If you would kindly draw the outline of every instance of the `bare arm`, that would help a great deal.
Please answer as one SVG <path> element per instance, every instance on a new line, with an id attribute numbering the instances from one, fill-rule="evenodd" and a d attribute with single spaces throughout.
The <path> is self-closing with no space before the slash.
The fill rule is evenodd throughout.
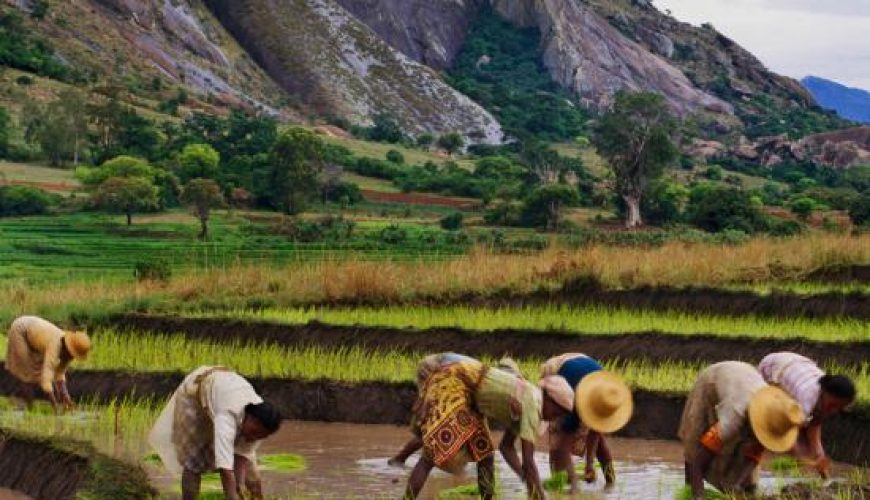
<path id="1" fill-rule="evenodd" d="M 227 500 L 241 500 L 241 495 L 239 489 L 235 471 L 228 469 L 219 469 L 224 495 Z"/>
<path id="2" fill-rule="evenodd" d="M 529 497 L 533 499 L 542 499 L 546 498 L 541 482 L 536 464 L 534 458 L 535 447 L 533 442 L 525 440 L 521 440 L 522 454 L 523 458 L 522 463 L 522 468 L 529 493 Z"/>
<path id="3" fill-rule="evenodd" d="M 572 493 L 576 492 L 578 488 L 578 478 L 574 466 L 572 456 L 576 433 L 558 432 L 556 446 L 551 452 L 552 459 L 551 461 L 554 465 L 556 470 L 564 471 L 567 475 Z"/>
<path id="4" fill-rule="evenodd" d="M 830 476 L 830 461 L 827 457 L 822 442 L 822 422 L 814 422 L 805 430 L 807 442 L 815 460 L 815 468 L 823 479 L 828 479 Z"/>
<path id="5" fill-rule="evenodd" d="M 506 430 L 499 446 L 499 449 L 506 462 L 515 473 L 523 480 L 525 480 L 524 471 L 518 455 L 515 448 L 515 444 L 517 437 L 511 430 Z"/>
<path id="6" fill-rule="evenodd" d="M 239 455 L 235 455 L 234 469 L 238 488 L 241 496 L 242 484 L 246 487 L 248 491 L 255 500 L 263 500 L 262 484 L 254 463 L 246 457 Z"/>

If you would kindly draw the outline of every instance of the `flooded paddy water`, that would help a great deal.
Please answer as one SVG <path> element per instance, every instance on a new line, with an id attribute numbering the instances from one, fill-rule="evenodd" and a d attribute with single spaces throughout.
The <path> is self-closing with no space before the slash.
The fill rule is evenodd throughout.
<path id="1" fill-rule="evenodd" d="M 399 449 L 410 436 L 406 428 L 389 425 L 368 425 L 287 421 L 278 433 L 264 442 L 260 449 L 260 454 L 291 453 L 301 455 L 306 461 L 305 470 L 289 473 L 279 473 L 268 471 L 262 473 L 267 494 L 284 498 L 400 498 L 416 457 L 412 457 L 405 468 L 390 467 L 386 460 Z M 582 484 L 580 493 L 574 497 L 565 494 L 563 498 L 598 499 L 672 499 L 683 484 L 682 452 L 679 443 L 666 441 L 611 438 L 618 478 L 617 486 L 605 490 L 602 476 L 594 485 Z M 450 488 L 475 483 L 475 466 L 466 466 L 465 476 L 452 476 L 436 470 L 430 477 L 421 496 L 426 499 L 443 498 Z M 497 462 L 498 491 L 502 499 L 526 498 L 525 487 L 498 455 Z M 178 496 L 178 481 L 156 467 L 149 466 L 148 471 L 157 487 L 170 496 Z M 775 477 L 766 471 L 762 477 L 762 489 L 771 493 L 790 480 Z M 536 458 L 543 478 L 549 477 L 547 453 L 539 452 Z M 846 467 L 839 467 L 837 473 L 845 473 Z"/>

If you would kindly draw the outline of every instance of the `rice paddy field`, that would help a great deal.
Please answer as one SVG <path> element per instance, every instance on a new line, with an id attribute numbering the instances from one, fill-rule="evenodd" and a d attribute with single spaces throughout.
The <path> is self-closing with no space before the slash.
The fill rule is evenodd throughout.
<path id="1" fill-rule="evenodd" d="M 165 496 L 177 497 L 177 481 L 161 472 L 143 438 L 182 375 L 201 365 L 222 365 L 240 372 L 296 422 L 287 422 L 281 438 L 264 443 L 269 454 L 298 454 L 305 463 L 307 475 L 270 476 L 267 486 L 278 498 L 340 497 L 324 483 L 350 488 L 348 497 L 381 498 L 385 492 L 401 492 L 408 470 L 389 470 L 385 458 L 408 436 L 403 428 L 413 403 L 417 363 L 425 355 L 439 350 L 440 332 L 453 332 L 450 350 L 461 351 L 502 335 L 532 339 L 558 337 L 563 347 L 595 335 L 600 344 L 638 341 L 630 356 L 613 349 L 599 358 L 606 368 L 622 375 L 636 393 L 637 416 L 622 435 L 620 471 L 640 482 L 649 498 L 675 498 L 682 475 L 679 445 L 673 442 L 684 398 L 701 370 L 714 361 L 710 353 L 744 341 L 760 353 L 767 344 L 828 353 L 816 360 L 826 371 L 852 377 L 859 395 L 849 412 L 826 427 L 826 445 L 843 465 L 838 484 L 862 485 L 835 498 L 861 498 L 868 462 L 870 414 L 870 359 L 859 356 L 870 343 L 870 283 L 859 276 L 870 263 L 870 239 L 866 236 L 812 235 L 788 240 L 760 239 L 734 246 L 682 243 L 645 247 L 590 246 L 504 254 L 473 245 L 453 250 L 398 245 L 395 253 L 351 254 L 310 246 L 310 252 L 282 237 L 238 233 L 239 221 L 215 220 L 215 241 L 200 244 L 167 235 L 195 231 L 186 214 L 143 220 L 142 227 L 128 229 L 109 219 L 64 225 L 47 218 L 2 221 L 0 255 L 19 267 L 0 269 L 0 317 L 6 324 L 19 314 L 40 314 L 64 326 L 88 327 L 95 347 L 86 361 L 74 363 L 68 379 L 79 406 L 72 413 L 56 418 L 43 402 L 25 412 L 14 401 L 0 399 L 0 427 L 33 435 L 84 440 L 101 451 L 143 467 Z M 167 279 L 135 281 L 128 270 L 142 256 L 160 256 L 181 263 Z M 555 352 L 523 350 L 517 342 L 503 344 L 528 379 L 537 380 L 540 364 Z M 126 316 L 177 319 L 173 330 L 122 327 Z M 699 341 L 709 346 L 669 359 L 655 343 Z M 603 493 L 599 485 L 583 491 L 591 498 L 647 498 L 634 489 Z M 376 217 L 357 223 L 361 234 L 378 234 L 391 224 Z M 811 490 L 789 490 L 788 498 L 826 498 L 814 482 Z M 655 307 L 654 301 L 631 304 L 632 297 L 668 295 L 667 307 Z M 315 442 L 319 432 L 342 436 L 326 451 Z M 11 397 L 15 389 L 8 374 L 0 370 L 0 393 Z M 461 485 L 441 478 L 428 499 Z M 522 485 L 507 480 L 505 498 L 522 498 Z M 360 450 L 338 452 L 340 439 L 360 443 Z M 595 303 L 596 294 L 613 298 L 624 292 L 620 303 Z M 495 346 L 481 361 L 495 363 L 501 348 Z M 827 269 L 846 269 L 851 273 L 833 280 Z M 328 339 L 331 327 L 353 342 Z M 631 455 L 646 446 L 640 439 L 652 440 L 647 455 Z M 709 303 L 702 308 L 693 305 L 703 293 Z M 6 351 L 6 336 L 0 336 L 0 354 Z M 40 238 L 28 232 L 28 224 L 39 229 Z M 304 342 L 290 337 L 305 330 Z M 859 354 L 837 357 L 846 348 Z M 775 491 L 791 483 L 772 482 Z M 402 334 L 402 345 L 388 342 Z"/>

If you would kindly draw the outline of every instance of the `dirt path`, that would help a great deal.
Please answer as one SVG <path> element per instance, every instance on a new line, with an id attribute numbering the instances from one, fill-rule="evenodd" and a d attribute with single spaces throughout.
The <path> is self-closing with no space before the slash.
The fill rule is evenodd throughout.
<path id="1" fill-rule="evenodd" d="M 263 343 L 302 347 L 314 345 L 326 348 L 355 346 L 373 350 L 384 349 L 416 353 L 453 351 L 475 356 L 543 358 L 566 352 L 582 352 L 600 359 L 644 359 L 658 361 L 670 360 L 715 362 L 735 359 L 756 363 L 768 353 L 786 350 L 801 353 L 821 363 L 835 361 L 841 365 L 858 365 L 870 359 L 870 342 L 833 343 L 802 340 L 785 340 L 713 336 L 709 335 L 674 335 L 655 332 L 624 334 L 587 335 L 570 332 L 560 332 L 517 330 L 498 330 L 490 332 L 478 332 L 452 328 L 437 328 L 422 330 L 353 326 L 337 326 L 314 322 L 303 325 L 288 325 L 276 323 L 217 319 L 191 319 L 168 316 L 125 315 L 112 319 L 114 326 L 139 332 L 178 334 L 209 341 Z"/>

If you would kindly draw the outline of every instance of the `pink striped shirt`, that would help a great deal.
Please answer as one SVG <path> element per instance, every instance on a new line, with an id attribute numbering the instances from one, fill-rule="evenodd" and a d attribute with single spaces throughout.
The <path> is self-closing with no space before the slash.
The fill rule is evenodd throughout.
<path id="1" fill-rule="evenodd" d="M 809 423 L 821 392 L 819 379 L 825 374 L 813 361 L 803 356 L 789 352 L 780 352 L 767 355 L 760 363 L 758 369 L 766 382 L 779 386 L 793 397 L 800 405 L 804 412 Z"/>

